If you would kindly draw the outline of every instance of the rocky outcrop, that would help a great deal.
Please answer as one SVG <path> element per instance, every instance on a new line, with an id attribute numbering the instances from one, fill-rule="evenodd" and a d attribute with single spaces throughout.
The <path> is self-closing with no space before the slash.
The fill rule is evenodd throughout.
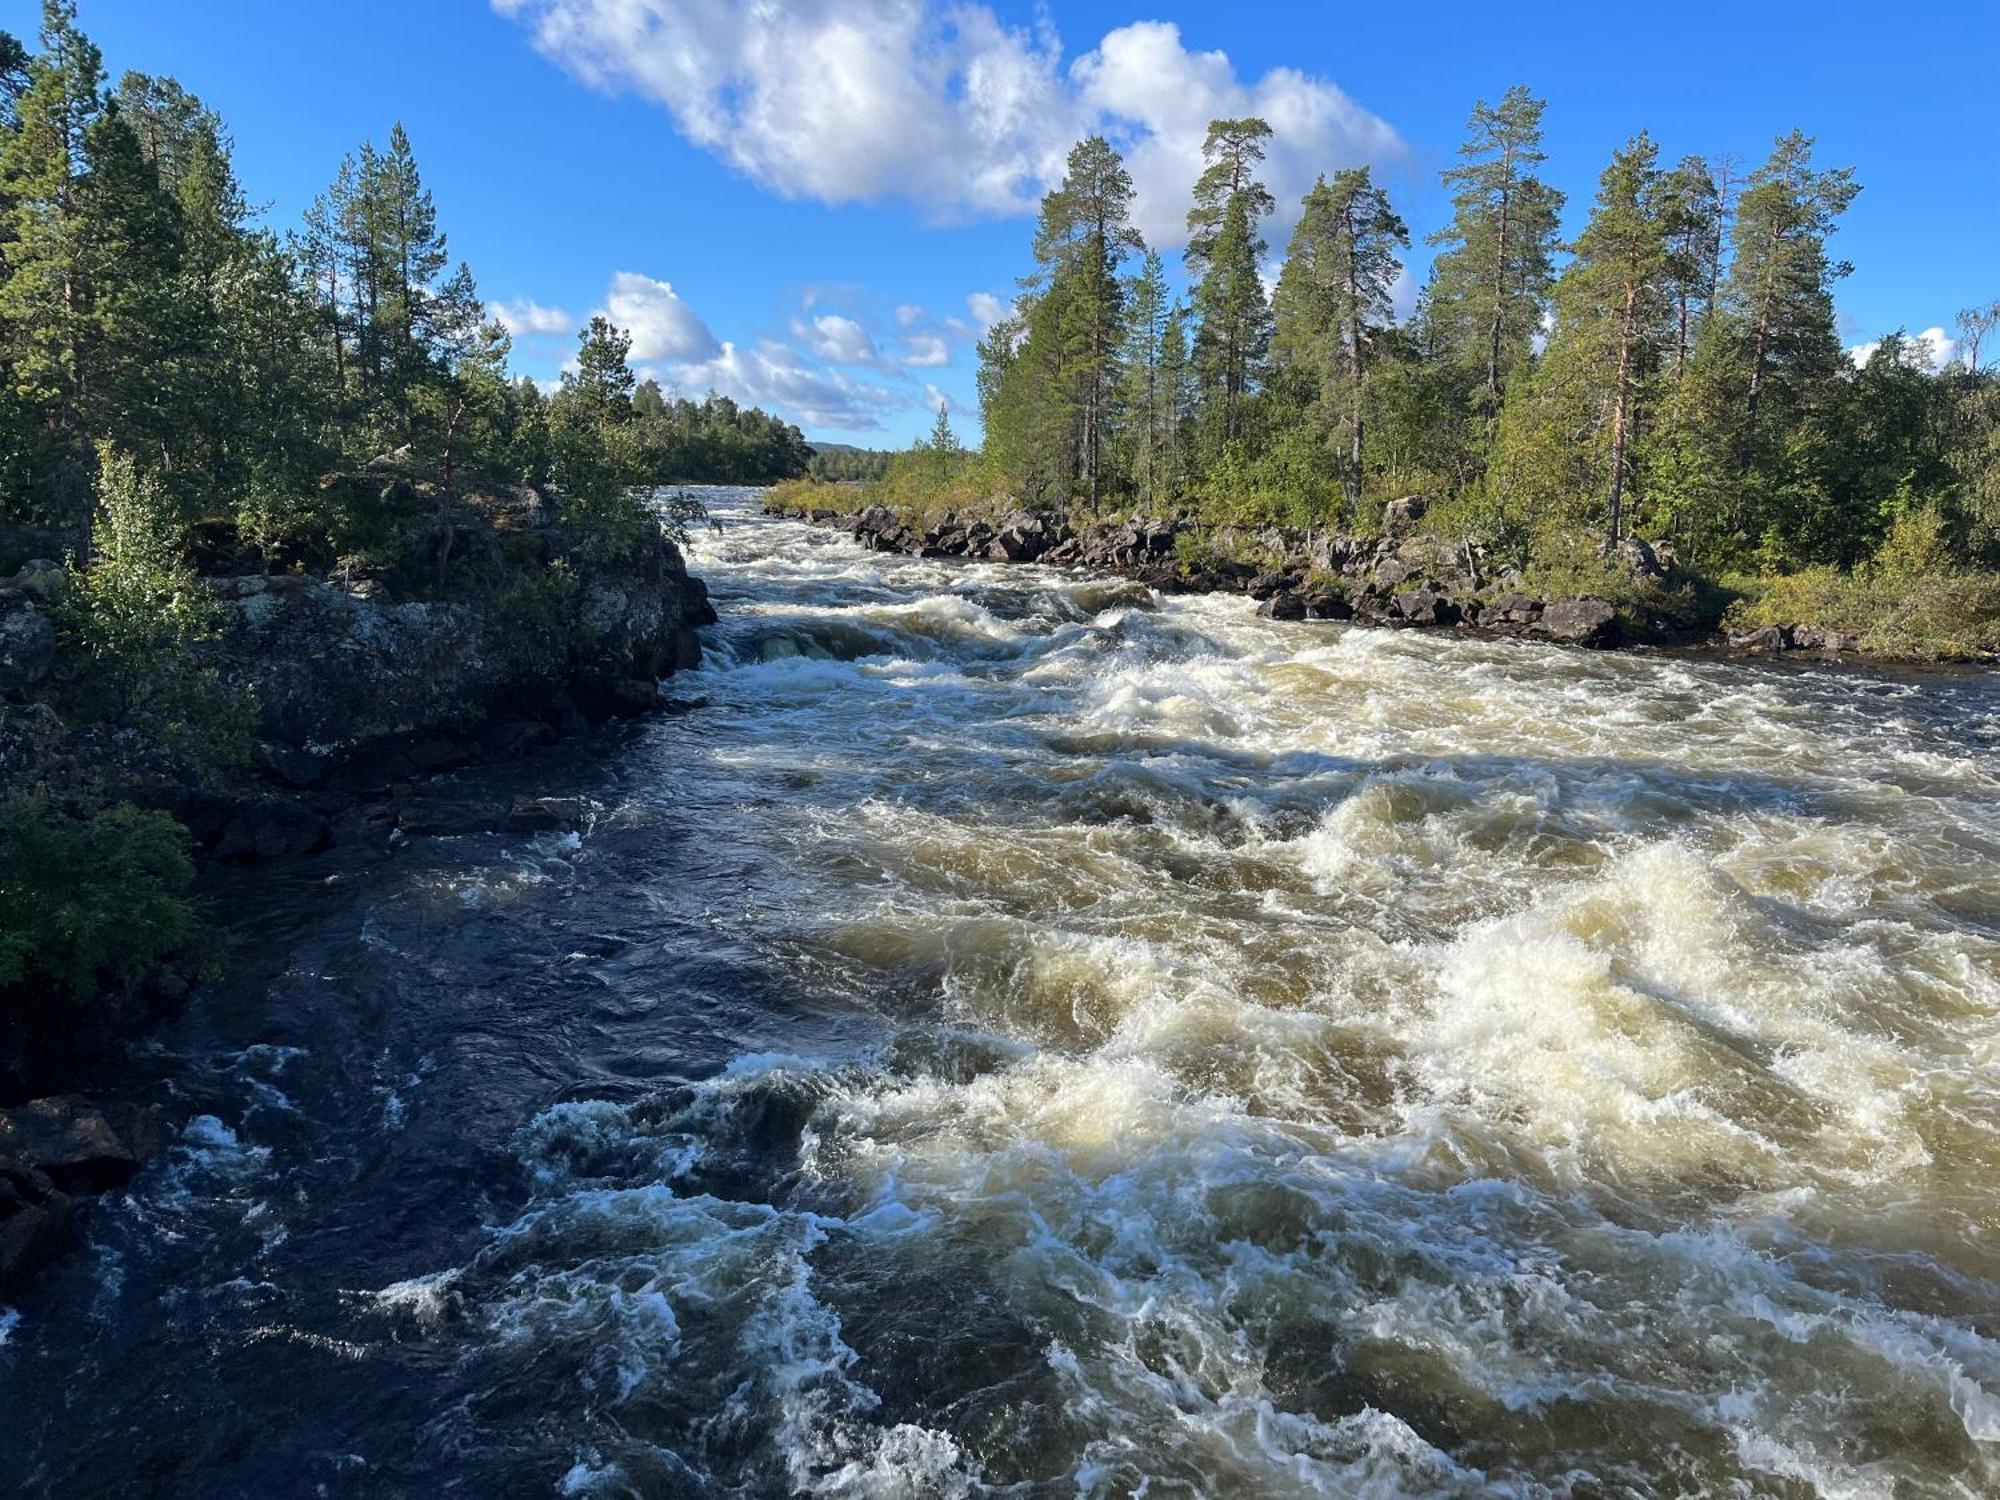
<path id="1" fill-rule="evenodd" d="M 1256 600 L 1261 617 L 1282 621 L 1355 621 L 1369 625 L 1430 628 L 1453 627 L 1595 649 L 1617 646 L 1631 639 L 1673 640 L 1677 629 L 1672 619 L 1621 609 L 1605 599 L 1586 596 L 1545 598 L 1527 591 L 1518 572 L 1494 568 L 1481 546 L 1426 536 L 1415 531 L 1429 504 L 1415 494 L 1388 503 L 1377 536 L 1298 536 L 1271 529 L 1230 539 L 1241 551 L 1289 557 L 1282 566 L 1260 568 L 1198 549 L 1192 562 L 1184 561 L 1179 539 L 1191 526 L 1183 517 L 1143 517 L 1075 528 L 1060 514 L 1017 511 L 996 522 L 951 514 L 919 528 L 882 506 L 842 517 L 823 509 L 775 507 L 776 512 L 849 530 L 864 546 L 916 556 L 1047 563 L 1124 572 L 1164 592 L 1241 592 Z M 1631 537 L 1612 556 L 1638 579 L 1664 584 L 1672 576 L 1671 550 Z"/>
<path id="2" fill-rule="evenodd" d="M 125 1183 L 158 1148 L 158 1128 L 150 1115 L 134 1110 L 116 1127 L 105 1112 L 73 1094 L 40 1098 L 0 1112 L 0 1292 L 20 1286 L 61 1249 L 69 1237 L 75 1197 L 107 1191 Z"/>
<path id="3" fill-rule="evenodd" d="M 688 577 L 678 553 L 666 540 L 627 564 L 593 571 L 582 585 L 572 622 L 549 619 L 526 589 L 503 589 L 399 602 L 376 590 L 358 590 L 302 574 L 224 578 L 213 583 L 224 612 L 220 638 L 203 649 L 204 660 L 255 700 L 263 754 L 281 767 L 288 752 L 334 755 L 374 740 L 461 727 L 470 714 L 549 701 L 566 692 L 602 712 L 634 711 L 653 705 L 656 679 L 698 664 L 701 650 L 693 628 L 714 618 L 704 588 Z"/>

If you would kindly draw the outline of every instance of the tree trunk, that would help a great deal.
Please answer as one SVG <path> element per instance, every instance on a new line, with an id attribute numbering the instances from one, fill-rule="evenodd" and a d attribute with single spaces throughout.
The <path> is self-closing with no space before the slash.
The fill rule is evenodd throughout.
<path id="1" fill-rule="evenodd" d="M 1609 541 L 1614 548 L 1621 537 L 1624 488 L 1629 444 L 1630 368 L 1635 325 L 1638 288 L 1636 281 L 1628 280 L 1625 285 L 1625 296 L 1621 322 L 1612 435 L 1612 458 L 1609 503 Z"/>

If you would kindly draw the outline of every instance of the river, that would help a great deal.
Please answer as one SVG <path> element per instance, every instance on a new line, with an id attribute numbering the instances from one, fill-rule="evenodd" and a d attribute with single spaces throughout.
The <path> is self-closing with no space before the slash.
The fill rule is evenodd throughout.
<path id="1" fill-rule="evenodd" d="M 757 515 L 754 492 L 720 490 L 694 558 L 723 615 L 678 711 L 519 767 L 461 773 L 469 791 L 580 793 L 594 810 L 580 835 L 416 839 L 390 859 L 355 849 L 230 877 L 237 964 L 133 1060 L 127 1093 L 166 1105 L 168 1153 L 88 1215 L 86 1244 L 0 1319 L 1 1483 L 29 1494 L 615 1496 L 1987 1496 L 2000 1488 L 2000 693 L 1993 674 L 1839 671 L 1261 620 L 1241 597 L 1157 598 L 1123 580 L 869 554 L 841 535 Z"/>

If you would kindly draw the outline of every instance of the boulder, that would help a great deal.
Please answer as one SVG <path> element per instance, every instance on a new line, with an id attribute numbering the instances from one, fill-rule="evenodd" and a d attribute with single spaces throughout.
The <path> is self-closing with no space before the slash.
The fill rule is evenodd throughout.
<path id="1" fill-rule="evenodd" d="M 331 829 L 323 816 L 291 797 L 267 797 L 242 801 L 224 823 L 214 851 L 219 859 L 256 860 L 317 851 L 327 843 Z"/>
<path id="2" fill-rule="evenodd" d="M 1428 509 L 1428 500 L 1420 495 L 1410 495 L 1390 501 L 1384 506 L 1383 521 L 1384 530 L 1392 535 L 1406 533 L 1416 525 Z"/>
<path id="3" fill-rule="evenodd" d="M 1628 536 L 1619 544 L 1618 554 L 1635 574 L 1654 579 L 1663 576 L 1666 570 L 1653 547 L 1644 540 L 1636 536 Z"/>
<path id="4" fill-rule="evenodd" d="M 1791 625 L 1779 624 L 1764 627 L 1755 631 L 1730 637 L 1730 645 L 1735 648 L 1757 654 L 1770 654 L 1792 649 L 1795 643 L 1794 629 Z"/>
<path id="5" fill-rule="evenodd" d="M 1435 626 L 1453 623 L 1457 617 L 1457 611 L 1450 601 L 1428 587 L 1396 593 L 1391 603 L 1391 613 L 1396 618 L 1413 625 Z"/>
<path id="6" fill-rule="evenodd" d="M 1410 579 L 1414 573 L 1412 566 L 1400 558 L 1391 557 L 1378 565 L 1373 576 L 1374 585 L 1381 590 L 1392 590 Z"/>
<path id="7" fill-rule="evenodd" d="M 60 1250 L 68 1237 L 70 1200 L 66 1194 L 52 1190 L 35 1202 L 22 1202 L 10 1208 L 0 1203 L 0 1291 L 9 1291 L 22 1285 Z"/>
<path id="8" fill-rule="evenodd" d="M 1524 593 L 1514 591 L 1501 594 L 1493 599 L 1481 609 L 1479 617 L 1482 625 L 1492 629 L 1520 628 L 1532 625 L 1538 621 L 1543 611 L 1542 601 Z"/>
<path id="9" fill-rule="evenodd" d="M 510 833 L 539 833 L 572 831 L 582 824 L 587 806 L 579 797 L 519 797 L 514 799 L 502 820 L 502 831 Z"/>
<path id="10" fill-rule="evenodd" d="M 1594 648 L 1616 645 L 1620 633 L 1617 612 L 1608 601 L 1590 596 L 1549 603 L 1542 611 L 1538 625 L 1538 634 L 1556 642 Z"/>
<path id="11" fill-rule="evenodd" d="M 23 1164 L 46 1177 L 55 1189 L 67 1193 L 104 1191 L 126 1182 L 137 1170 L 141 1159 L 112 1127 L 102 1112 L 77 1095 L 48 1096 L 0 1112 L 0 1161 L 8 1162 L 15 1177 Z"/>
<path id="12" fill-rule="evenodd" d="M 492 802 L 479 799 L 443 794 L 419 796 L 408 801 L 398 812 L 397 824 L 406 835 L 431 837 L 453 837 L 489 833 L 505 823 L 507 814 L 497 812 Z"/>
<path id="13" fill-rule="evenodd" d="M 70 574 L 61 564 L 45 558 L 27 560 L 12 581 L 12 587 L 43 603 L 49 603 L 59 598 L 67 591 Z"/>
<path id="14" fill-rule="evenodd" d="M 1304 598 L 1293 592 L 1283 592 L 1269 597 L 1259 607 L 1257 613 L 1264 618 L 1286 621 L 1300 621 L 1306 619 L 1308 611 Z"/>
<path id="15" fill-rule="evenodd" d="M 1288 575 L 1278 572 L 1268 572 L 1255 575 L 1247 581 L 1244 591 L 1252 598 L 1260 601 L 1269 599 L 1292 586 L 1294 580 Z"/>
<path id="16" fill-rule="evenodd" d="M 1339 592 L 1329 589 L 1308 590 L 1302 597 L 1306 607 L 1307 618 L 1315 620 L 1347 620 L 1353 618 L 1355 612 L 1352 604 Z"/>
<path id="17" fill-rule="evenodd" d="M 25 693 L 45 679 L 53 666 L 56 642 L 53 626 L 40 610 L 34 597 L 18 589 L 0 590 L 0 694 Z"/>

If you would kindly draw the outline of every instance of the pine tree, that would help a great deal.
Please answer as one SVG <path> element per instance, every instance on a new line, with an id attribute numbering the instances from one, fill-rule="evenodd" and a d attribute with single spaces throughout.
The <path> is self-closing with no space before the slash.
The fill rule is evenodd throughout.
<path id="1" fill-rule="evenodd" d="M 1666 241 L 1668 293 L 1672 303 L 1674 327 L 1673 379 L 1684 379 L 1702 317 L 1713 307 L 1717 290 L 1718 258 L 1724 234 L 1724 208 L 1722 190 L 1714 170 L 1704 158 L 1690 155 L 1661 177 L 1658 185 L 1659 209 Z"/>
<path id="2" fill-rule="evenodd" d="M 1434 263 L 1428 301 L 1428 313 L 1435 323 L 1434 343 L 1442 354 L 1477 372 L 1489 413 L 1497 409 L 1507 372 L 1527 358 L 1551 288 L 1562 195 L 1533 174 L 1546 156 L 1541 147 L 1543 103 L 1519 85 L 1509 88 L 1498 106 L 1476 103 L 1460 153 L 1467 160 L 1443 174 L 1443 183 L 1453 191 L 1454 216 L 1451 224 L 1431 237 L 1431 243 L 1447 247 Z"/>
<path id="3" fill-rule="evenodd" d="M 1365 166 L 1338 172 L 1330 183 L 1323 176 L 1306 196 L 1274 297 L 1274 356 L 1279 364 L 1299 370 L 1312 384 L 1320 433 L 1341 452 L 1343 483 L 1350 514 L 1358 510 L 1363 486 L 1368 377 L 1378 339 L 1390 321 L 1392 290 L 1403 268 L 1398 252 L 1409 245 L 1408 231 Z"/>
<path id="4" fill-rule="evenodd" d="M 1063 182 L 1043 198 L 1033 244 L 1035 269 L 1022 283 L 1023 293 L 1015 319 L 990 331 L 982 346 L 981 398 L 990 444 L 1015 483 L 1036 500 L 1064 502 L 1077 498 L 1097 510 L 1108 486 L 1106 473 L 1123 321 L 1124 289 L 1118 272 L 1125 255 L 1141 244 L 1128 222 L 1133 186 L 1118 154 L 1100 137 L 1089 137 L 1072 148 Z"/>
<path id="5" fill-rule="evenodd" d="M 1255 172 L 1272 127 L 1255 117 L 1211 121 L 1203 144 L 1205 168 L 1194 188 L 1185 261 L 1191 279 L 1193 308 L 1198 320 L 1192 359 L 1204 409 L 1213 430 L 1216 451 L 1241 434 L 1243 401 L 1257 379 L 1270 341 L 1270 315 L 1260 274 L 1261 259 L 1267 247 L 1257 228 L 1275 204 Z"/>
<path id="6" fill-rule="evenodd" d="M 1631 476 L 1634 432 L 1646 394 L 1670 339 L 1673 288 L 1668 218 L 1662 204 L 1656 145 L 1643 133 L 1619 150 L 1601 177 L 1593 214 L 1555 291 L 1555 321 L 1544 366 L 1552 382 L 1563 382 L 1583 415 L 1582 424 L 1569 430 L 1567 441 L 1590 455 L 1590 482 L 1606 494 L 1605 527 L 1609 542 L 1616 543 L 1624 533 L 1626 492 Z"/>
<path id="7" fill-rule="evenodd" d="M 1743 330 L 1745 375 L 1744 414 L 1746 433 L 1754 438 L 1761 412 L 1775 384 L 1782 398 L 1796 406 L 1839 372 L 1842 358 L 1833 315 L 1831 283 L 1852 269 L 1827 257 L 1826 240 L 1858 191 L 1849 168 L 1820 172 L 1811 167 L 1812 140 L 1795 130 L 1777 141 L 1771 157 L 1749 180 L 1737 207 L 1727 299 Z"/>

